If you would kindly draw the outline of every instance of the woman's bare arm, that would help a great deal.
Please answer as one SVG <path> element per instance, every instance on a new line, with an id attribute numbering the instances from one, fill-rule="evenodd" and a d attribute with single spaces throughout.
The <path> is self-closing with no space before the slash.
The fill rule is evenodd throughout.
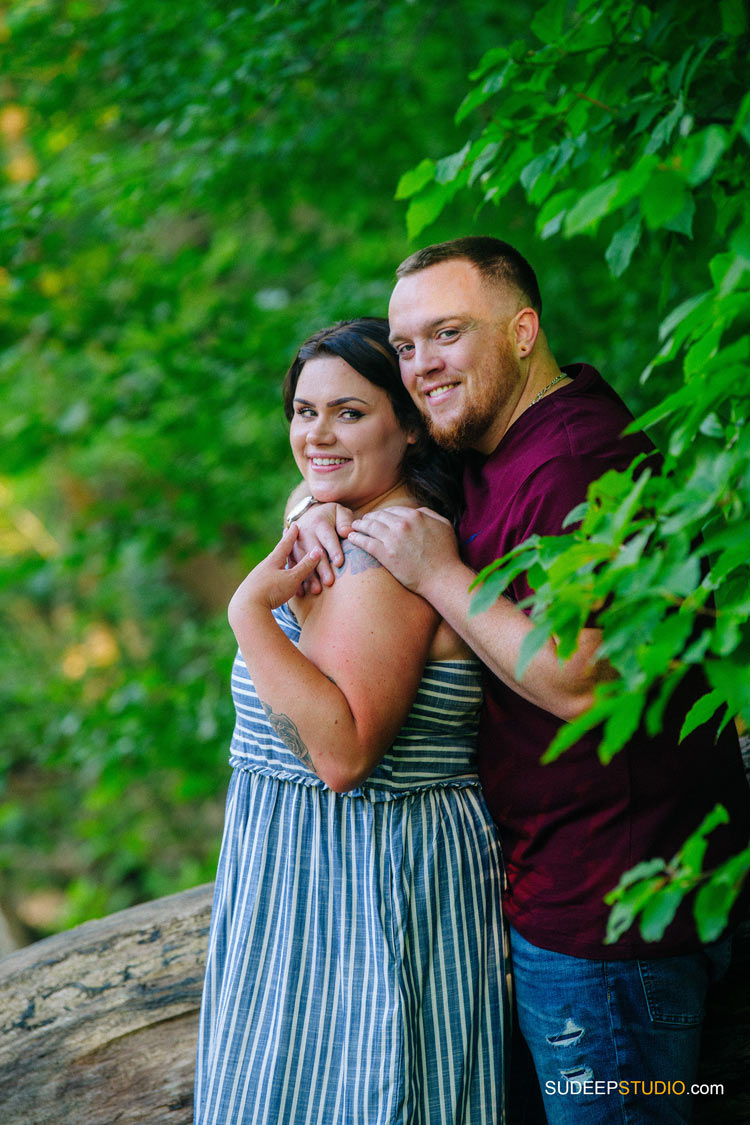
<path id="1" fill-rule="evenodd" d="M 288 599 L 299 584 L 300 569 L 284 570 L 284 563 L 297 534 L 294 526 L 271 555 L 248 576 L 230 603 L 229 618 L 243 656 L 271 725 L 289 748 L 334 790 L 344 792 L 357 786 L 371 773 L 399 730 L 414 699 L 438 618 L 424 600 L 408 592 L 368 554 L 349 544 L 334 585 L 312 600 L 304 619 L 299 647 L 291 643 L 273 619 L 270 609 Z M 310 569 L 317 560 L 313 553 L 301 567 Z"/>

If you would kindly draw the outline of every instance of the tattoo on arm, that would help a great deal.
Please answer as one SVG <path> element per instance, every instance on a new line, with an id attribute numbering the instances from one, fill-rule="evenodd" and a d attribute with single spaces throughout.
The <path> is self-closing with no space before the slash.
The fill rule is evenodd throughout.
<path id="1" fill-rule="evenodd" d="M 307 766 L 312 772 L 317 773 L 308 749 L 303 741 L 295 724 L 286 714 L 274 713 L 269 704 L 260 700 L 261 705 L 274 732 L 298 760 Z"/>
<path id="2" fill-rule="evenodd" d="M 353 576 L 368 569 L 380 567 L 382 564 L 370 554 L 347 540 L 342 543 L 342 547 L 344 555 L 344 561 L 337 572 L 340 576 L 348 570 Z"/>

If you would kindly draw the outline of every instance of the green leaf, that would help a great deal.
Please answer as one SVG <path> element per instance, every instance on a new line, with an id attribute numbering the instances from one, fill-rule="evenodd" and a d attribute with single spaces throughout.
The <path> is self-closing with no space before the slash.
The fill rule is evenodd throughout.
<path id="1" fill-rule="evenodd" d="M 692 387 L 683 387 L 669 395 L 660 403 L 644 413 L 626 428 L 625 433 L 632 433 L 642 429 L 646 429 L 667 417 L 672 413 L 694 402 L 694 392 Z"/>
<path id="2" fill-rule="evenodd" d="M 662 885 L 662 878 L 658 877 L 644 880 L 629 887 L 619 895 L 610 913 L 608 920 L 605 944 L 613 944 L 633 924 L 639 912 L 651 898 L 656 890 Z"/>
<path id="3" fill-rule="evenodd" d="M 725 34 L 734 37 L 740 37 L 748 31 L 748 22 L 747 9 L 744 0 L 720 0 L 720 12 L 722 29 Z"/>
<path id="4" fill-rule="evenodd" d="M 550 0 L 536 14 L 531 23 L 531 28 L 534 33 L 543 43 L 554 44 L 561 38 L 564 20 L 568 5 L 566 0 Z"/>
<path id="5" fill-rule="evenodd" d="M 475 591 L 492 583 L 503 591 L 517 575 L 527 570 L 537 556 L 538 549 L 542 543 L 542 537 L 533 534 L 505 555 L 486 566 L 476 575 L 469 587 L 469 591 Z M 475 602 L 479 594 L 475 594 Z"/>
<path id="6" fill-rule="evenodd" d="M 537 182 L 540 176 L 549 169 L 556 159 L 558 150 L 556 145 L 535 158 L 524 167 L 520 174 L 520 182 L 528 194 Z"/>
<path id="7" fill-rule="evenodd" d="M 683 668 L 663 681 L 654 700 L 650 704 L 647 711 L 645 723 L 647 733 L 650 737 L 654 737 L 661 731 L 664 712 L 675 691 L 688 671 L 687 665 Z"/>
<path id="8" fill-rule="evenodd" d="M 693 187 L 700 185 L 712 175 L 720 158 L 728 147 L 729 139 L 726 131 L 723 127 L 716 125 L 710 125 L 705 129 L 691 137 L 691 144 L 686 157 L 686 162 L 688 166 L 688 183 Z"/>
<path id="9" fill-rule="evenodd" d="M 470 91 L 462 101 L 455 115 L 455 123 L 460 125 L 470 113 L 484 103 L 496 93 L 500 91 L 516 68 L 516 64 L 510 59 L 500 70 L 491 75 L 479 86 Z"/>
<path id="10" fill-rule="evenodd" d="M 732 135 L 740 134 L 747 143 L 750 144 L 750 92 L 748 92 L 742 100 L 735 118 L 732 129 Z"/>
<path id="11" fill-rule="evenodd" d="M 547 200 L 540 210 L 536 222 L 536 229 L 542 239 L 547 239 L 560 231 L 569 207 L 578 197 L 578 193 L 571 189 L 556 193 Z"/>
<path id="12" fill-rule="evenodd" d="M 684 204 L 682 210 L 672 218 L 666 221 L 664 224 L 665 229 L 686 235 L 688 237 L 692 237 L 692 233 L 693 221 L 695 213 L 695 201 L 692 195 L 686 194 L 684 198 Z"/>
<path id="13" fill-rule="evenodd" d="M 627 888 L 645 880 L 649 880 L 666 871 L 666 862 L 660 857 L 640 862 L 621 875 L 618 885 L 604 896 L 605 903 L 610 905 L 616 901 Z"/>
<path id="14" fill-rule="evenodd" d="M 469 77 L 472 81 L 477 81 L 485 75 L 490 68 L 494 68 L 499 64 L 504 64 L 508 62 L 511 57 L 507 47 L 493 47 L 484 53 L 478 65 L 474 70 L 470 72 Z"/>
<path id="15" fill-rule="evenodd" d="M 415 239 L 424 229 L 437 219 L 445 207 L 450 201 L 455 193 L 448 185 L 434 183 L 427 186 L 416 198 L 412 199 L 407 211 L 407 232 L 410 239 Z"/>
<path id="16" fill-rule="evenodd" d="M 650 229 L 654 230 L 668 226 L 686 207 L 688 198 L 684 179 L 677 173 L 670 170 L 656 171 L 640 195 L 640 205 L 645 222 Z"/>
<path id="17" fill-rule="evenodd" d="M 646 701 L 645 696 L 625 697 L 617 700 L 610 715 L 605 724 L 602 738 L 597 749 L 599 757 L 603 764 L 609 763 L 614 756 L 629 740 L 638 728 Z"/>
<path id="18" fill-rule="evenodd" d="M 684 109 L 682 96 L 680 96 L 671 111 L 659 121 L 645 149 L 645 155 L 649 155 L 658 151 L 661 146 L 669 141 L 678 122 L 683 115 Z"/>
<path id="19" fill-rule="evenodd" d="M 563 529 L 573 526 L 583 521 L 589 509 L 589 503 L 587 499 L 571 510 L 565 518 L 562 525 Z"/>
<path id="20" fill-rule="evenodd" d="M 750 264 L 750 220 L 739 227 L 733 234 L 730 241 L 730 247 L 734 253 Z"/>
<path id="21" fill-rule="evenodd" d="M 521 682 L 526 670 L 536 654 L 543 648 L 549 639 L 551 630 L 538 626 L 524 637 L 520 649 L 515 671 L 516 679 Z"/>
<path id="22" fill-rule="evenodd" d="M 573 721 L 565 724 L 559 729 L 553 740 L 541 758 L 542 763 L 552 762 L 577 741 L 589 730 L 597 726 L 607 718 L 616 707 L 616 700 L 606 693 L 603 685 L 599 685 L 596 690 L 596 698 L 591 708 Z"/>
<path id="23" fill-rule="evenodd" d="M 667 927 L 672 921 L 686 893 L 686 889 L 676 883 L 670 883 L 654 892 L 644 905 L 641 912 L 639 927 L 641 935 L 646 942 L 660 941 Z"/>
<path id="24" fill-rule="evenodd" d="M 435 167 L 435 178 L 438 183 L 443 185 L 448 183 L 454 181 L 464 166 L 470 147 L 470 142 L 467 142 L 459 151 L 438 161 Z"/>
<path id="25" fill-rule="evenodd" d="M 469 186 L 472 186 L 476 181 L 490 166 L 499 152 L 501 147 L 500 142 L 494 141 L 483 146 L 474 160 L 471 169 L 469 177 Z"/>
<path id="26" fill-rule="evenodd" d="M 584 193 L 573 208 L 565 215 L 564 232 L 566 239 L 596 226 L 603 217 L 609 213 L 613 201 L 617 198 L 622 182 L 622 177 L 618 175 L 607 180 Z"/>
<path id="27" fill-rule="evenodd" d="M 680 742 L 700 726 L 707 722 L 724 702 L 722 694 L 715 690 L 700 697 L 691 707 L 683 723 L 680 733 Z"/>
<path id="28" fill-rule="evenodd" d="M 697 322 L 697 310 L 703 310 L 711 295 L 711 291 L 705 291 L 687 299 L 670 312 L 659 327 L 659 339 L 663 342 L 686 318 L 692 317 L 688 323 Z"/>
<path id="29" fill-rule="evenodd" d="M 615 233 L 605 253 L 605 257 L 613 277 L 620 277 L 629 266 L 632 256 L 641 239 L 641 220 L 639 215 L 635 214 Z"/>
<path id="30" fill-rule="evenodd" d="M 699 937 L 702 942 L 709 943 L 717 940 L 726 928 L 730 911 L 740 890 L 732 884 L 716 880 L 701 887 L 696 896 L 694 914 Z"/>
<path id="31" fill-rule="evenodd" d="M 701 824 L 687 840 L 679 852 L 679 865 L 692 876 L 699 875 L 702 871 L 703 861 L 707 847 L 707 836 L 719 826 L 728 823 L 729 818 L 726 809 L 721 805 L 717 804 L 704 818 Z"/>
<path id="32" fill-rule="evenodd" d="M 722 693 L 727 702 L 730 714 L 743 716 L 746 723 L 750 720 L 750 676 L 748 676 L 748 665 L 746 660 L 729 659 L 738 647 L 741 635 L 738 630 L 734 635 L 730 634 L 720 647 L 719 652 L 723 659 L 716 661 L 706 661 L 705 670 L 712 688 Z"/>
<path id="33" fill-rule="evenodd" d="M 403 174 L 400 178 L 394 198 L 398 200 L 408 198 L 422 190 L 434 177 L 436 165 L 431 159 L 424 159 L 414 168 Z"/>

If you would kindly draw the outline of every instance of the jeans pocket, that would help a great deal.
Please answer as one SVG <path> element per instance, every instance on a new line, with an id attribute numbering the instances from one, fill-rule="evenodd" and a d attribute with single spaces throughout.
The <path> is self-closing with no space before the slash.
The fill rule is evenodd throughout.
<path id="1" fill-rule="evenodd" d="M 639 959 L 639 969 L 650 1020 L 654 1023 L 679 1027 L 697 1026 L 703 1021 L 705 1000 L 708 981 L 708 967 L 703 953 L 651 959 Z"/>

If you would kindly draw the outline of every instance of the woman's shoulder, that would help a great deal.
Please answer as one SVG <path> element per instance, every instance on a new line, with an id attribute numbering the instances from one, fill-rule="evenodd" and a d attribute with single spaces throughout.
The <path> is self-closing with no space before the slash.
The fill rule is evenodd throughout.
<path id="1" fill-rule="evenodd" d="M 361 548 L 346 540 L 342 542 L 343 563 L 334 569 L 335 581 L 316 595 L 293 600 L 291 605 L 304 631 L 325 622 L 347 633 L 351 629 L 382 632 L 398 635 L 404 630 L 417 625 L 434 631 L 437 614 L 424 600 L 402 586 L 380 562 Z"/>
<path id="2" fill-rule="evenodd" d="M 384 570 L 381 563 L 366 551 L 348 540 L 343 540 L 342 545 L 344 560 L 341 566 L 336 569 L 336 579 L 345 574 L 355 575 L 367 570 L 379 569 Z"/>

